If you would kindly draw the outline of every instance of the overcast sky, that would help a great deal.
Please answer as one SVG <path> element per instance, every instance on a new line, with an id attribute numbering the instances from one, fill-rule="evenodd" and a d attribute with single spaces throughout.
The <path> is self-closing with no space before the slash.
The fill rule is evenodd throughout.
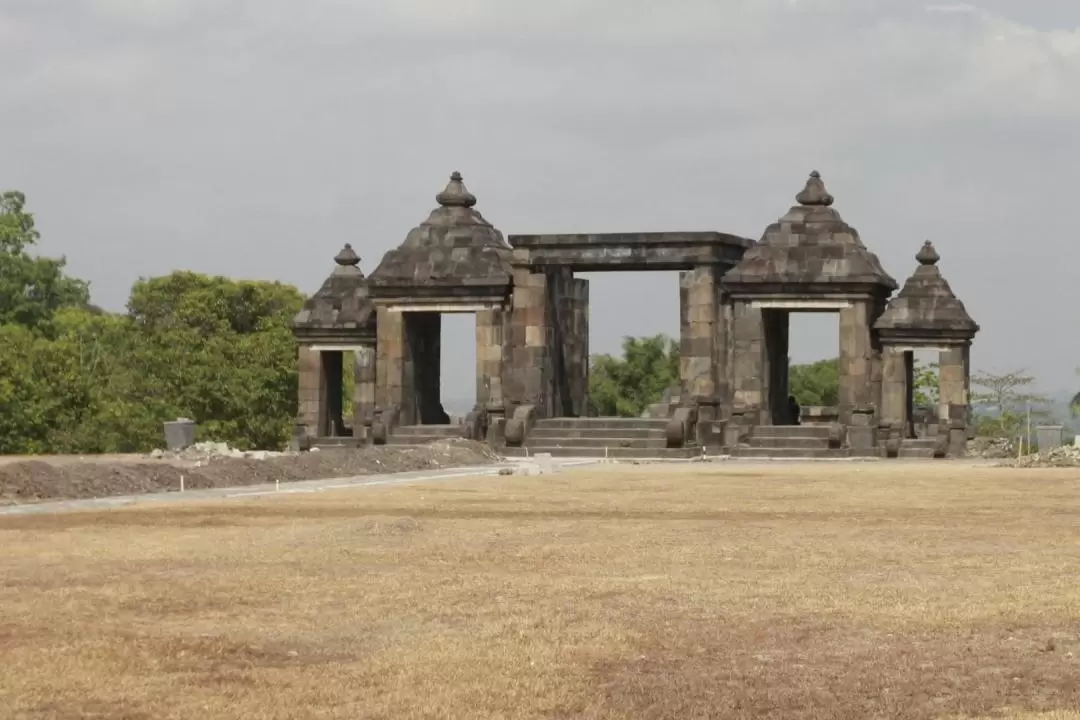
<path id="1" fill-rule="evenodd" d="M 181 269 L 294 283 L 309 294 L 319 287 L 343 242 L 354 244 L 366 273 L 430 211 L 451 170 L 460 169 L 483 214 L 505 233 L 715 229 L 755 238 L 788 209 L 810 170 L 819 169 L 842 214 L 900 283 L 912 272 L 920 243 L 931 238 L 942 257 L 940 268 L 983 329 L 973 349 L 974 368 L 1001 371 L 1027 367 L 1048 391 L 1075 386 L 1080 347 L 1076 316 L 1080 260 L 1080 7 L 1075 0 L 989 0 L 976 4 L 925 5 L 908 0 L 126 0 L 0 0 L 0 189 L 23 189 L 43 233 L 42 253 L 67 256 L 72 274 L 90 279 L 95 302 L 121 310 L 133 280 Z M 677 278 L 666 274 L 592 276 L 592 350 L 613 351 L 624 334 L 678 333 Z M 792 354 L 797 362 L 836 355 L 836 319 L 794 325 Z M 448 324 L 447 382 L 472 382 L 471 325 Z"/>

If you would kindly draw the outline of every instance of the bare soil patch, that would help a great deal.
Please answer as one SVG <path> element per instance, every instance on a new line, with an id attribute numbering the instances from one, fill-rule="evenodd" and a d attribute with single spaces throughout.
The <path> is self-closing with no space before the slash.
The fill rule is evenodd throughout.
<path id="1" fill-rule="evenodd" d="M 1080 474 L 1076 470 L 975 468 L 946 463 L 921 465 L 615 466 L 535 478 L 498 477 L 238 502 L 216 502 L 0 519 L 0 653 L 0 705 L 5 717 L 286 718 L 995 718 L 1078 720 L 1080 713 Z"/>
<path id="2" fill-rule="evenodd" d="M 71 456 L 34 458 L 0 464 L 0 505 L 5 505 L 52 500 L 77 499 L 178 491 L 182 475 L 185 487 L 190 490 L 399 472 L 487 464 L 496 458 L 487 445 L 466 441 L 445 441 L 418 448 L 379 447 L 333 450 L 259 460 L 249 459 L 215 458 L 198 464 L 167 459 L 152 460 L 144 456 L 117 456 L 76 458 Z"/>

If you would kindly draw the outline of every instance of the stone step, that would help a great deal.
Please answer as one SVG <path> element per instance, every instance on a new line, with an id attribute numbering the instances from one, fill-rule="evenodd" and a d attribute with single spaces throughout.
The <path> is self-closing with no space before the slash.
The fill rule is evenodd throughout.
<path id="1" fill-rule="evenodd" d="M 589 427 L 579 428 L 557 427 L 546 427 L 536 426 L 529 432 L 529 439 L 564 438 L 568 437 L 583 438 L 608 439 L 616 436 L 620 439 L 666 439 L 666 430 L 658 428 L 601 428 Z"/>
<path id="2" fill-rule="evenodd" d="M 452 424 L 448 425 L 423 425 L 399 426 L 393 430 L 393 435 L 400 437 L 410 437 L 431 436 L 445 438 L 454 438 L 463 437 L 465 433 L 465 428 L 463 425 Z"/>
<path id="3" fill-rule="evenodd" d="M 445 441 L 452 438 L 440 435 L 413 435 L 401 436 L 393 433 L 387 440 L 386 446 L 404 447 L 402 446 L 420 446 L 429 444 L 435 442 Z"/>
<path id="4" fill-rule="evenodd" d="M 361 441 L 353 437 L 321 437 L 319 438 L 314 438 L 312 442 L 312 447 L 328 448 L 355 447 L 359 445 Z"/>
<path id="5" fill-rule="evenodd" d="M 755 434 L 749 440 L 750 447 L 767 448 L 815 449 L 829 449 L 828 439 L 819 437 L 760 437 Z"/>
<path id="6" fill-rule="evenodd" d="M 572 458 L 602 458 L 606 457 L 614 459 L 656 459 L 665 460 L 692 459 L 701 457 L 701 448 L 636 448 L 614 447 L 610 448 L 537 446 L 524 448 L 506 448 L 500 451 L 505 457 L 517 457 L 534 456 L 538 454 L 549 454 L 553 457 Z"/>
<path id="7" fill-rule="evenodd" d="M 828 439 L 830 435 L 830 426 L 793 425 L 787 426 L 759 425 L 753 428 L 752 437 L 789 438 L 821 438 Z"/>
<path id="8" fill-rule="evenodd" d="M 775 459 L 824 459 L 833 458 L 837 459 L 846 458 L 851 455 L 847 449 L 834 449 L 782 447 L 774 448 L 746 447 L 738 447 L 731 452 L 731 456 L 736 458 Z"/>
<path id="9" fill-rule="evenodd" d="M 647 418 L 549 418 L 538 420 L 534 426 L 534 430 L 541 429 L 561 428 L 568 429 L 592 429 L 619 430 L 640 429 L 665 430 L 669 421 L 664 418 L 655 419 Z"/>
<path id="10" fill-rule="evenodd" d="M 912 447 L 902 446 L 897 457 L 904 459 L 934 459 L 935 453 L 934 448 Z"/>
<path id="11" fill-rule="evenodd" d="M 937 439 L 931 438 L 919 438 L 915 439 L 904 439 L 901 444 L 902 448 L 919 449 L 929 449 L 933 450 L 937 445 Z"/>
<path id="12" fill-rule="evenodd" d="M 605 447 L 617 448 L 621 447 L 646 448 L 666 448 L 666 438 L 604 437 L 583 437 L 554 436 L 537 437 L 531 434 L 526 441 L 525 446 L 530 448 L 539 446 L 544 447 L 591 448 L 601 449 Z"/>

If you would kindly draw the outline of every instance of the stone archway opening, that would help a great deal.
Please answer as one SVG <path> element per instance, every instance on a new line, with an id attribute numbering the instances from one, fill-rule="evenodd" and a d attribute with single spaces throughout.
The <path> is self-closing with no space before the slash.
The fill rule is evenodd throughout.
<path id="1" fill-rule="evenodd" d="M 942 411 L 940 397 L 940 370 L 941 348 L 918 347 L 905 352 L 905 371 L 909 380 L 907 398 L 907 416 L 910 420 L 906 435 L 910 439 L 930 439 L 938 436 L 942 417 Z M 946 410 L 945 421 L 948 419 Z"/>
<path id="2" fill-rule="evenodd" d="M 795 418 L 794 413 L 780 414 L 780 419 L 787 423 L 775 423 L 777 413 L 773 412 L 775 424 L 822 424 L 837 420 L 839 413 L 839 350 L 840 344 L 839 313 L 834 311 L 789 311 L 787 319 L 788 325 L 788 351 L 786 392 L 789 397 L 794 397 L 800 413 Z"/>
<path id="3" fill-rule="evenodd" d="M 443 312 L 441 316 L 441 337 L 439 357 L 440 373 L 440 402 L 452 425 L 461 423 L 476 406 L 478 385 L 477 360 L 477 317 L 475 312 Z"/>
<path id="4" fill-rule="evenodd" d="M 575 278 L 588 282 L 590 302 L 584 309 L 588 332 L 586 379 L 588 394 L 587 415 L 637 417 L 647 412 L 651 404 L 679 402 L 682 389 L 680 379 L 680 272 L 673 270 L 663 271 L 593 272 L 576 273 Z M 659 364 L 642 377 L 642 386 L 629 394 L 621 387 L 617 403 L 605 382 L 597 382 L 613 363 L 625 362 L 628 339 L 643 352 L 663 354 L 655 359 Z"/>

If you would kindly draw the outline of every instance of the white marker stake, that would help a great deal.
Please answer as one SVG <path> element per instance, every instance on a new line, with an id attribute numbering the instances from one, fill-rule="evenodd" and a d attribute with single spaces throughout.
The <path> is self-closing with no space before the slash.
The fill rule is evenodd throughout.
<path id="1" fill-rule="evenodd" d="M 275 489 L 276 491 L 280 491 L 280 480 L 279 478 L 275 478 Z"/>
<path id="2" fill-rule="evenodd" d="M 180 477 L 180 491 L 182 494 L 185 490 L 185 486 L 184 477 L 182 474 Z"/>

